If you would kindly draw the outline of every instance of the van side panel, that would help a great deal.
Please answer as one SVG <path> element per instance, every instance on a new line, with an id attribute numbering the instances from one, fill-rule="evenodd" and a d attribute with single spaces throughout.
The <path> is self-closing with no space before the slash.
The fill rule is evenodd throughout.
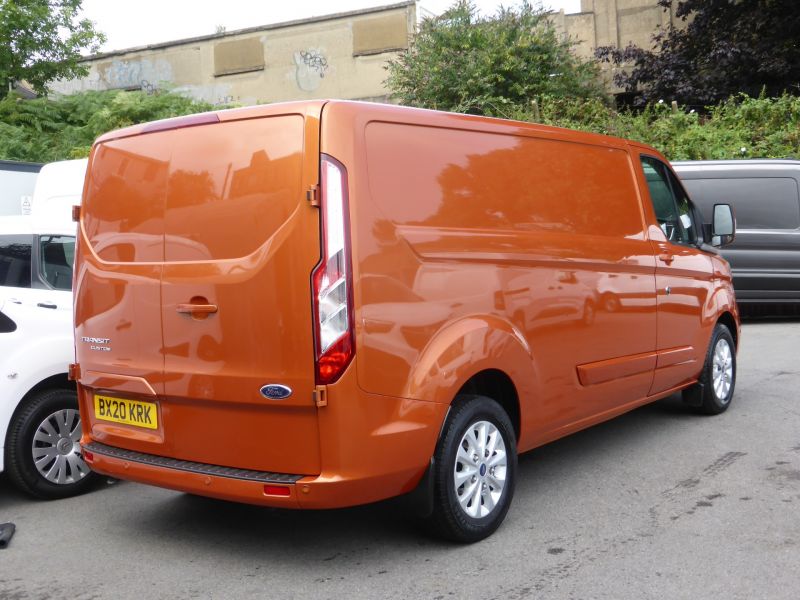
<path id="1" fill-rule="evenodd" d="M 649 242 L 645 239 L 642 213 L 626 149 L 538 137 L 528 129 L 495 127 L 480 131 L 461 129 L 458 117 L 419 113 L 419 123 L 371 116 L 362 108 L 352 127 L 358 133 L 352 146 L 323 138 L 323 150 L 351 163 L 366 162 L 350 172 L 358 333 L 356 358 L 359 384 L 366 392 L 449 403 L 461 385 L 481 368 L 497 368 L 511 375 L 522 403 L 524 439 L 520 447 L 532 444 L 537 436 L 647 394 L 652 381 L 654 360 L 641 361 L 642 353 L 655 353 L 655 303 L 654 260 Z M 500 329 L 484 337 L 472 330 L 456 343 L 438 344 L 437 338 L 461 320 L 504 322 L 528 357 L 529 367 L 503 359 Z M 627 377 L 581 382 L 577 368 L 611 359 L 630 364 Z M 408 385 L 424 378 L 449 382 L 432 396 L 430 385 Z M 326 114 L 347 120 L 347 106 L 326 107 Z M 433 360 L 428 349 L 441 346 L 445 353 Z M 544 379 L 531 381 L 533 373 L 547 374 Z"/>

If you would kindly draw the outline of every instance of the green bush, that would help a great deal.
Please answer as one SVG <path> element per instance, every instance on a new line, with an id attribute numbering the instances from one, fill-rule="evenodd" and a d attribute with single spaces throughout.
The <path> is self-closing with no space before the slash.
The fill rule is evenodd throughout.
<path id="1" fill-rule="evenodd" d="M 103 92 L 85 92 L 55 99 L 47 98 L 24 100 L 12 94 L 0 100 L 0 159 L 44 162 L 88 156 L 91 145 L 98 136 L 111 130 L 143 122 L 206 111 L 219 108 L 207 103 L 193 100 L 178 94 L 169 92 L 150 95 L 143 92 L 107 91 Z"/>
<path id="2" fill-rule="evenodd" d="M 406 105 L 482 115 L 499 116 L 541 94 L 587 98 L 606 98 L 599 76 L 599 67 L 595 61 L 581 59 L 572 52 L 575 42 L 563 38 L 556 30 L 540 3 L 535 6 L 524 0 L 517 7 L 499 8 L 494 16 L 480 17 L 472 1 L 458 0 L 440 16 L 423 20 L 408 50 L 388 62 L 386 83 L 397 100 Z"/>
<path id="3" fill-rule="evenodd" d="M 601 101 L 543 97 L 538 100 L 538 114 L 531 106 L 512 112 L 507 116 L 523 120 L 538 121 L 546 124 L 617 136 L 642 142 L 657 148 L 671 160 L 725 159 L 736 158 L 773 158 L 800 157 L 800 97 L 785 94 L 777 98 L 736 96 L 708 109 L 708 113 L 703 115 L 680 108 L 674 110 L 666 103 L 650 104 L 641 112 L 625 111 L 618 112 Z"/>
<path id="4" fill-rule="evenodd" d="M 599 98 L 581 99 L 550 95 L 538 96 L 536 109 L 530 104 L 510 104 L 498 112 L 499 116 L 612 135 L 635 140 L 654 146 L 671 159 L 773 158 L 800 157 L 800 97 L 785 94 L 777 98 L 739 96 L 730 98 L 702 115 L 679 108 L 675 111 L 666 103 L 651 104 L 640 112 L 616 111 Z M 140 92 L 109 91 L 81 93 L 57 99 L 22 100 L 11 95 L 0 101 L 0 158 L 44 162 L 87 156 L 93 140 L 105 132 L 137 123 L 220 108 L 173 93 L 150 95 Z"/>

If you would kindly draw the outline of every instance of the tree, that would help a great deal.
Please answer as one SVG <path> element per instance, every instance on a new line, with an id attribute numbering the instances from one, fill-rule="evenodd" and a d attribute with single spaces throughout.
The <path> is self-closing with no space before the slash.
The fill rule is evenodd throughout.
<path id="1" fill-rule="evenodd" d="M 424 19 L 409 49 L 387 65 L 387 85 L 401 103 L 414 106 L 478 114 L 506 116 L 510 109 L 526 106 L 539 95 L 566 96 L 584 98 L 603 96 L 598 67 L 594 62 L 583 61 L 572 52 L 574 42 L 562 38 L 549 20 L 544 10 L 524 1 L 516 8 L 500 8 L 494 17 L 480 18 L 475 7 L 469 0 L 459 0 L 439 17 Z"/>
<path id="2" fill-rule="evenodd" d="M 615 83 L 636 96 L 636 103 L 641 104 L 660 99 L 674 100 L 687 105 L 711 105 L 739 93 L 758 97 L 763 89 L 769 96 L 778 96 L 784 91 L 800 94 L 800 4 L 797 0 L 657 0 L 664 11 L 675 7 L 675 16 L 683 22 L 681 27 L 670 26 L 654 34 L 650 51 L 631 45 L 623 49 L 608 46 L 596 49 L 596 57 L 620 67 L 631 66 L 615 75 Z"/>
<path id="3" fill-rule="evenodd" d="M 39 93 L 45 93 L 47 84 L 55 79 L 85 76 L 89 69 L 80 63 L 82 50 L 96 51 L 105 39 L 105 35 L 95 30 L 92 20 L 77 18 L 83 0 L 0 0 L 0 76 L 4 84 L 0 90 L 0 97 L 6 96 L 16 82 L 26 81 Z"/>

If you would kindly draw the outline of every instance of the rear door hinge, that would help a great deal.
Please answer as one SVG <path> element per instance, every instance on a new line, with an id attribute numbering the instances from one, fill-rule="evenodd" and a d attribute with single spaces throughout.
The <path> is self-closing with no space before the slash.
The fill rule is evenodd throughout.
<path id="1" fill-rule="evenodd" d="M 306 193 L 306 198 L 310 205 L 314 207 L 320 207 L 320 202 L 319 185 L 314 185 L 309 188 Z"/>
<path id="2" fill-rule="evenodd" d="M 313 397 L 316 407 L 323 407 L 327 406 L 327 386 L 323 385 L 319 385 L 315 387 L 313 393 Z"/>
<path id="3" fill-rule="evenodd" d="M 79 364 L 75 363 L 71 363 L 68 367 L 68 381 L 78 381 L 80 378 L 80 368 Z"/>

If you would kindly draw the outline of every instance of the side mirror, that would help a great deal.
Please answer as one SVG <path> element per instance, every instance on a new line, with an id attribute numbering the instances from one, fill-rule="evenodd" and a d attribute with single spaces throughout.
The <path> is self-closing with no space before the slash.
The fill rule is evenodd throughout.
<path id="1" fill-rule="evenodd" d="M 723 246 L 729 244 L 734 240 L 735 234 L 735 218 L 730 204 L 715 204 L 713 212 L 712 233 L 712 245 L 717 246 Z"/>

